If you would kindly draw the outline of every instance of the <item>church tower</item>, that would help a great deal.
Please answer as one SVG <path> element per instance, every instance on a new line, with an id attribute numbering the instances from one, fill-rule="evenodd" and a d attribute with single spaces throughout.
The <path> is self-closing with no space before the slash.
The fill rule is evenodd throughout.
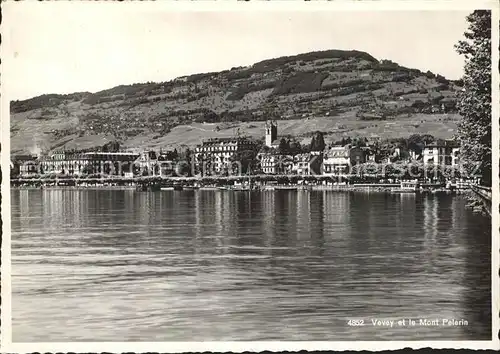
<path id="1" fill-rule="evenodd" d="M 271 147 L 273 142 L 277 139 L 277 123 L 272 121 L 266 121 L 266 131 L 265 142 L 266 146 Z"/>

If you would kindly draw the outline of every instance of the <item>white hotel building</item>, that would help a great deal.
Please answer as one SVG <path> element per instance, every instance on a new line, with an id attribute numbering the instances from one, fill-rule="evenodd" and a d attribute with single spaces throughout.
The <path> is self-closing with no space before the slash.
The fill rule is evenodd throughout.
<path id="1" fill-rule="evenodd" d="M 238 137 L 234 138 L 213 138 L 204 140 L 200 146 L 196 147 L 195 152 L 195 160 L 198 167 L 203 169 L 203 164 L 205 170 L 204 175 L 207 174 L 207 170 L 213 172 L 218 173 L 222 172 L 226 169 L 231 167 L 232 163 L 232 157 L 237 153 L 242 151 L 251 150 L 254 146 L 255 143 L 250 139 L 243 137 Z"/>

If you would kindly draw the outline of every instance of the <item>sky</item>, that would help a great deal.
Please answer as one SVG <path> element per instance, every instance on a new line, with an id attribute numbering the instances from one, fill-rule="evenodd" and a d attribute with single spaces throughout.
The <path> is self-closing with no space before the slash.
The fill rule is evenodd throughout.
<path id="1" fill-rule="evenodd" d="M 163 11 L 146 6 L 128 12 L 124 3 L 114 3 L 121 6 L 101 6 L 103 2 L 82 2 L 77 5 L 52 2 L 21 2 L 7 8 L 7 46 L 3 48 L 2 58 L 7 58 L 7 86 L 10 99 L 25 99 L 42 94 L 87 91 L 94 92 L 119 85 L 151 81 L 166 81 L 185 75 L 229 69 L 236 66 L 246 66 L 265 59 L 319 50 L 338 49 L 366 51 L 378 59 L 390 59 L 401 65 L 441 74 L 450 79 L 458 79 L 463 74 L 463 58 L 455 52 L 454 45 L 462 38 L 467 26 L 465 19 L 469 11 L 332 11 L 308 11 L 288 10 L 287 6 L 278 11 L 197 11 L 191 10 L 175 11 L 171 9 Z"/>

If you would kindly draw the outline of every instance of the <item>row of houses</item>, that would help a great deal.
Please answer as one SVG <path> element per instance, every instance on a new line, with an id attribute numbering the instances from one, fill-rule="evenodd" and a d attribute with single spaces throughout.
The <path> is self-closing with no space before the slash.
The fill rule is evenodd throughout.
<path id="1" fill-rule="evenodd" d="M 128 177 L 138 176 L 146 171 L 155 175 L 170 175 L 174 168 L 174 161 L 165 154 L 158 154 L 153 151 L 148 151 L 139 153 L 133 152 L 89 152 L 67 151 L 56 151 L 49 154 L 39 155 L 15 155 L 11 161 L 11 175 L 18 176 L 25 176 L 37 174 L 74 175 L 104 174 Z"/>
<path id="2" fill-rule="evenodd" d="M 315 151 L 290 155 L 280 153 L 277 124 L 273 122 L 266 122 L 264 144 L 266 148 L 256 153 L 257 166 L 254 172 L 268 174 L 298 174 L 303 175 L 314 174 L 335 175 L 348 173 L 353 166 L 367 162 L 388 163 L 396 160 L 402 162 L 420 162 L 425 165 L 432 164 L 438 164 L 442 166 L 458 166 L 460 149 L 456 141 L 439 141 L 427 144 L 423 148 L 407 149 L 400 147 L 395 148 L 391 155 L 381 160 L 372 146 L 359 147 L 348 144 L 343 146 L 334 146 L 322 151 Z M 230 169 L 232 164 L 242 158 L 242 154 L 255 152 L 256 141 L 246 137 L 239 137 L 235 138 L 217 138 L 207 139 L 195 149 L 195 160 L 196 166 L 205 165 L 210 173 L 218 174 Z"/>
<path id="3" fill-rule="evenodd" d="M 459 166 L 459 147 L 455 141 L 441 141 L 426 145 L 419 151 L 397 147 L 387 161 L 380 161 L 373 147 L 359 147 L 348 144 L 343 146 L 333 146 L 323 151 L 315 151 L 290 155 L 280 153 L 277 132 L 277 124 L 273 122 L 266 123 L 265 149 L 257 150 L 259 143 L 248 137 L 213 138 L 205 140 L 194 149 L 193 160 L 189 162 L 192 175 L 220 175 L 226 172 L 235 173 L 234 165 L 243 159 L 252 160 L 254 164 L 254 173 L 261 173 L 273 175 L 288 174 L 311 175 L 311 174 L 340 175 L 349 173 L 353 166 L 368 162 L 389 162 L 392 158 L 405 162 L 419 161 L 424 164 L 436 164 L 448 166 Z M 94 152 L 59 151 L 40 156 L 22 155 L 13 159 L 12 170 L 14 175 L 47 174 L 79 175 L 100 173 L 128 177 L 144 174 L 162 176 L 172 175 L 180 165 L 172 155 L 152 151 L 140 152 Z"/>
<path id="4" fill-rule="evenodd" d="M 380 163 L 389 163 L 394 160 L 405 163 L 420 162 L 424 165 L 435 164 L 442 166 L 448 166 L 457 167 L 459 164 L 459 147 L 450 142 L 427 144 L 420 153 L 415 151 L 407 150 L 406 151 L 401 148 L 396 148 L 392 156 L 382 160 L 378 160 L 376 155 L 370 147 L 354 147 L 350 145 L 340 146 L 334 146 L 319 154 L 315 153 L 301 154 L 293 156 L 282 155 L 277 152 L 271 152 L 260 154 L 259 158 L 263 173 L 268 174 L 311 174 L 334 175 L 342 175 L 347 174 L 351 171 L 353 166 L 369 162 Z"/>
<path id="5" fill-rule="evenodd" d="M 404 163 L 419 162 L 425 165 L 434 164 L 456 167 L 460 164 L 460 148 L 457 142 L 453 140 L 448 141 L 442 140 L 427 144 L 421 148 L 407 149 L 397 146 L 392 153 L 384 159 L 377 155 L 376 147 L 371 146 L 359 147 L 348 144 L 341 146 L 333 146 L 322 152 L 314 152 L 289 156 L 280 154 L 278 148 L 279 144 L 277 126 L 274 122 L 266 123 L 266 132 L 265 145 L 272 150 L 259 153 L 258 156 L 263 174 L 286 174 L 290 173 L 309 174 L 338 175 L 349 173 L 353 166 L 367 162 L 384 163 L 389 163 L 396 160 Z"/>

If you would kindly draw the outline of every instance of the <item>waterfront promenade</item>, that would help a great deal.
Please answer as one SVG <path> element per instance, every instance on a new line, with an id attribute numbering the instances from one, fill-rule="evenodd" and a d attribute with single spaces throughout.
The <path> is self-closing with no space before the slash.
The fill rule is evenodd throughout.
<path id="1" fill-rule="evenodd" d="M 348 176 L 320 176 L 282 175 L 255 175 L 250 180 L 248 176 L 208 177 L 147 177 L 125 178 L 70 178 L 32 179 L 28 178 L 11 180 L 11 188 L 16 189 L 76 189 L 119 190 L 128 189 L 148 191 L 167 189 L 181 190 L 185 189 L 246 191 L 253 190 L 315 190 L 383 192 L 389 193 L 398 191 L 401 187 L 401 181 L 393 179 L 381 179 L 377 182 L 369 182 L 356 180 Z M 425 192 L 461 192 L 470 188 L 467 183 L 455 183 L 447 185 L 443 182 L 434 183 L 421 181 L 419 191 Z"/>
<path id="2" fill-rule="evenodd" d="M 407 179 L 392 178 L 376 175 L 366 175 L 362 177 L 358 175 L 299 175 L 295 174 L 289 175 L 264 175 L 212 176 L 196 177 L 171 176 L 165 177 L 155 176 L 133 177 L 121 177 L 113 176 L 97 178 L 81 177 L 51 177 L 47 178 L 41 177 L 24 177 L 11 179 L 11 187 L 119 187 L 131 187 L 139 185 L 157 184 L 161 186 L 169 186 L 173 185 L 184 187 L 224 186 L 228 187 L 237 185 L 250 184 L 256 187 L 268 186 L 285 187 L 309 186 L 330 188 L 348 188 L 354 186 L 358 188 L 369 188 L 373 187 L 388 188 L 399 187 L 401 181 Z M 433 181 L 429 179 L 419 179 L 420 185 L 429 188 L 441 188 L 447 185 L 445 181 Z M 450 184 L 458 189 L 467 188 L 467 182 L 458 182 Z"/>

